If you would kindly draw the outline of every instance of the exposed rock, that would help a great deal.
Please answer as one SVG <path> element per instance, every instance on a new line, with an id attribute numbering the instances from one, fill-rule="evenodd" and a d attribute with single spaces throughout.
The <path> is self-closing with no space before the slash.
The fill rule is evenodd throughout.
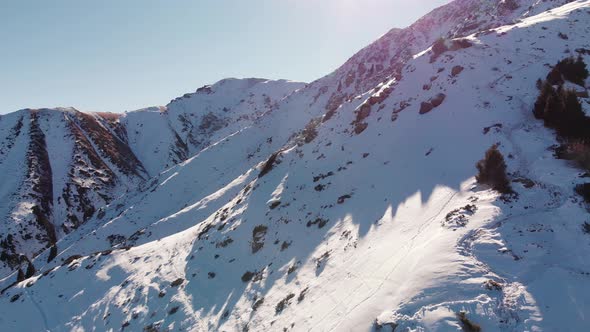
<path id="1" fill-rule="evenodd" d="M 452 68 L 451 73 L 452 76 L 456 76 L 460 74 L 464 69 L 464 67 L 459 65 L 457 65 Z"/>

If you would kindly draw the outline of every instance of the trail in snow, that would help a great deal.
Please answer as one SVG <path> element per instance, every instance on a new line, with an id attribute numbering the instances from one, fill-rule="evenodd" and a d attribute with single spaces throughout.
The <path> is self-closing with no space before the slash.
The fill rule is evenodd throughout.
<path id="1" fill-rule="evenodd" d="M 23 288 L 29 299 L 32 302 L 39 312 L 41 316 L 44 326 L 45 331 L 49 332 L 50 331 L 51 331 L 49 327 L 48 320 L 47 316 L 45 312 L 38 302 L 36 301 L 34 297 L 29 291 L 26 286 Z"/>
<path id="2" fill-rule="evenodd" d="M 406 248 L 403 257 L 399 258 L 396 264 L 392 266 L 392 267 L 383 279 L 381 279 L 381 283 L 375 288 L 364 298 L 357 303 L 349 310 L 339 317 L 346 317 L 362 305 L 375 296 L 376 293 L 381 290 L 386 281 L 390 280 L 389 277 L 396 271 L 400 264 L 404 262 L 413 249 L 416 238 L 444 211 L 451 202 L 458 192 L 452 192 L 447 200 L 443 204 L 439 210 L 432 216 L 428 218 L 421 224 L 416 233 L 404 246 Z M 312 327 L 312 329 L 322 322 L 327 317 L 342 304 L 341 300 L 335 307 Z M 339 327 L 342 322 L 342 318 L 329 330 L 333 331 Z M 391 258 L 387 259 L 379 265 L 388 265 L 389 260 L 397 259 L 397 256 L 392 256 Z M 354 294 L 360 287 L 360 286 L 348 294 Z M 360 278 L 365 286 L 364 279 Z"/>

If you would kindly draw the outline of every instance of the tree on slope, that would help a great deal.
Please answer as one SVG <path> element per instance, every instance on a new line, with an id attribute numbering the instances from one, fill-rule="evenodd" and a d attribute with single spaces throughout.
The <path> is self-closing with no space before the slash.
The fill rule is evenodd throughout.
<path id="1" fill-rule="evenodd" d="M 496 145 L 492 145 L 486 152 L 484 159 L 480 160 L 476 165 L 478 172 L 476 179 L 478 183 L 490 185 L 495 190 L 503 194 L 507 194 L 513 192 L 506 174 L 506 164 L 503 156 L 498 149 Z"/>

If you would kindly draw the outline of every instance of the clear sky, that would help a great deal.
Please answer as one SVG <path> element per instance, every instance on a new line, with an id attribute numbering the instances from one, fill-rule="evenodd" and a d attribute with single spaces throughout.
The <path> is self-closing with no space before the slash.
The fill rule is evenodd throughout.
<path id="1" fill-rule="evenodd" d="M 168 103 L 173 98 L 226 77 L 246 77 L 281 78 L 309 82 L 333 71 L 357 51 L 394 27 L 405 27 L 429 11 L 450 0 L 195 0 L 191 1 L 115 0 L 90 1 L 68 0 L 8 1 L 0 1 L 0 114 L 24 108 L 72 106 L 84 111 L 108 111 L 119 112 Z"/>

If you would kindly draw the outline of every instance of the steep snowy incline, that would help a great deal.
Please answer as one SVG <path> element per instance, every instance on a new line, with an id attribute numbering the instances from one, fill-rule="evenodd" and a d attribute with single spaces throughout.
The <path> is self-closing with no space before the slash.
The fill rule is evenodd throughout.
<path id="1" fill-rule="evenodd" d="M 169 330 L 284 331 L 366 331 L 374 329 L 460 331 L 467 321 L 480 325 L 484 331 L 582 331 L 588 324 L 590 239 L 580 228 L 588 213 L 572 188 L 583 180 L 578 169 L 552 156 L 555 135 L 532 116 L 537 79 L 546 77 L 551 65 L 578 50 L 589 64 L 590 1 L 575 1 L 514 23 L 444 42 L 449 48 L 420 50 L 402 67 L 401 75 L 343 104 L 335 113 L 317 119 L 317 108 L 306 108 L 315 95 L 310 87 L 282 101 L 280 111 L 271 111 L 246 128 L 216 142 L 193 157 L 153 178 L 140 192 L 114 201 L 78 230 L 85 238 L 68 236 L 58 243 L 61 251 L 53 262 L 43 267 L 46 252 L 35 261 L 43 272 L 7 289 L 0 298 L 0 329 L 49 330 L 113 329 L 159 331 Z M 495 143 L 506 157 L 516 195 L 502 199 L 492 190 L 475 184 L 475 163 Z"/>

